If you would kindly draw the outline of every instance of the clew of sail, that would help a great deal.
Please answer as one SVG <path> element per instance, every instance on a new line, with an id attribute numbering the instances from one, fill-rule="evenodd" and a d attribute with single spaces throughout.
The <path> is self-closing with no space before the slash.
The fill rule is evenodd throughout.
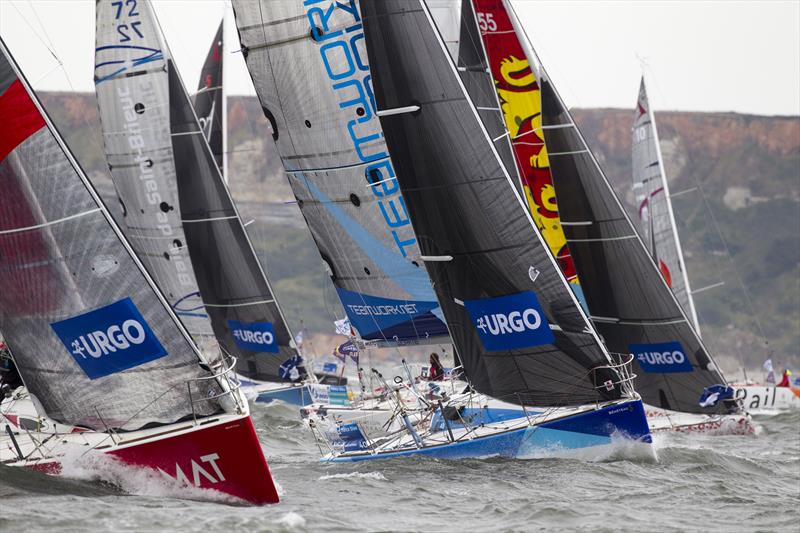
<path id="1" fill-rule="evenodd" d="M 299 206 L 352 325 L 362 339 L 387 344 L 443 342 L 448 333 L 440 307 L 420 256 L 420 250 L 375 108 L 370 70 L 358 2 L 281 0 L 233 1 L 242 49 L 265 116 L 270 121 L 277 148 Z"/>
<path id="2" fill-rule="evenodd" d="M 170 111 L 168 104 L 169 90 L 167 66 L 168 53 L 148 2 L 132 2 L 130 6 L 109 0 L 96 2 L 95 84 L 107 162 L 122 210 L 122 219 L 128 240 L 192 335 L 212 336 L 212 328 L 204 309 L 191 263 L 182 224 L 169 119 Z"/>
<path id="3" fill-rule="evenodd" d="M 692 296 L 669 192 L 669 187 L 659 144 L 655 118 L 647 96 L 644 77 L 642 76 L 632 130 L 632 154 L 633 186 L 643 239 L 647 243 L 651 243 L 651 250 L 654 260 L 668 285 L 672 290 L 681 306 L 691 320 L 695 330 L 699 333 L 699 324 Z"/>
<path id="4" fill-rule="evenodd" d="M 396 175 L 416 231 L 425 262 L 468 379 L 478 391 L 511 402 L 544 406 L 569 405 L 620 397 L 619 376 L 610 370 L 596 371 L 597 367 L 608 365 L 609 357 L 542 239 L 491 142 L 423 3 L 398 0 L 362 3 L 362 14 L 378 112 L 395 167 Z"/>
<path id="5" fill-rule="evenodd" d="M 592 320 L 610 352 L 633 353 L 637 377 L 636 388 L 645 403 L 671 410 L 702 413 L 723 412 L 728 408 L 722 404 L 705 408 L 698 406 L 698 400 L 704 388 L 725 381 L 667 285 L 590 150 L 531 47 L 512 9 L 503 2 L 529 60 L 537 70 L 542 102 L 542 125 L 563 228 L 581 283 Z"/>
<path id="6" fill-rule="evenodd" d="M 139 260 L 52 125 L 0 39 L 0 120 L 4 125 L 0 140 L 0 273 L 0 329 L 14 355 L 15 362 L 29 392 L 46 415 L 60 423 L 104 431 L 110 428 L 129 430 L 156 423 L 170 423 L 195 414 L 199 416 L 219 412 L 223 407 L 213 397 L 220 393 L 219 385 L 204 366 L 196 347 Z M 187 384 L 195 381 L 194 392 L 210 400 L 193 403 Z"/>

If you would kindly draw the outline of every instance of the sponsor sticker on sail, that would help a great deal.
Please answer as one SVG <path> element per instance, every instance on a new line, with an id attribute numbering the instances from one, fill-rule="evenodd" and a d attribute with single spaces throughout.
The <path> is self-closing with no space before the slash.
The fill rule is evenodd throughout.
<path id="1" fill-rule="evenodd" d="M 256 352 L 267 352 L 276 353 L 280 350 L 276 341 L 273 324 L 269 322 L 254 322 L 250 323 L 233 320 L 228 320 L 228 325 L 235 342 L 240 348 Z"/>
<path id="2" fill-rule="evenodd" d="M 668 373 L 691 372 L 693 368 L 680 343 L 676 341 L 670 342 L 646 344 L 630 344 L 629 349 L 634 355 L 644 371 L 650 373 Z"/>
<path id="3" fill-rule="evenodd" d="M 521 293 L 494 298 L 473 300 L 465 300 L 464 304 L 486 350 L 491 351 L 500 351 L 525 348 L 554 343 L 554 337 L 543 311 L 534 292 L 527 291 Z"/>
<path id="4" fill-rule="evenodd" d="M 49 324 L 70 354 L 85 373 L 92 380 L 135 367 L 165 356 L 167 352 L 130 298 L 126 298 L 119 301 L 67 319 Z"/>

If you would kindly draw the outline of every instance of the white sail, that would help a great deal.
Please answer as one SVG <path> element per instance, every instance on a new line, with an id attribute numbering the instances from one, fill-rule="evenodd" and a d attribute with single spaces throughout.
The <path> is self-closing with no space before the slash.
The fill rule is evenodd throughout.
<path id="1" fill-rule="evenodd" d="M 662 158 L 654 115 L 647 97 L 644 76 L 641 81 L 632 131 L 632 156 L 633 188 L 635 195 L 643 240 L 648 247 L 665 280 L 672 290 L 680 304 L 691 320 L 695 330 L 699 333 L 699 324 L 692 296 L 670 197 L 668 182 Z"/>

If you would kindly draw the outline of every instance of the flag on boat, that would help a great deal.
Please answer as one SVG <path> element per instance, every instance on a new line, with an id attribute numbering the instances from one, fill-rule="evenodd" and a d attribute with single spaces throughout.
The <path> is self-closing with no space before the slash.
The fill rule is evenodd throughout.
<path id="1" fill-rule="evenodd" d="M 773 364 L 771 358 L 769 358 L 762 364 L 763 368 L 767 373 L 766 382 L 768 383 L 775 384 L 775 378 Z"/>
<path id="2" fill-rule="evenodd" d="M 703 392 L 699 400 L 699 405 L 702 407 L 711 407 L 717 405 L 720 401 L 732 399 L 734 394 L 733 389 L 729 386 L 717 384 L 704 388 Z"/>
<path id="3" fill-rule="evenodd" d="M 341 335 L 350 336 L 352 335 L 350 320 L 346 316 L 346 318 L 339 320 L 334 321 L 336 333 Z"/>
<path id="4" fill-rule="evenodd" d="M 346 358 L 349 356 L 357 365 L 359 361 L 359 353 L 358 348 L 353 341 L 349 340 L 344 343 L 340 345 L 333 350 L 333 355 L 337 358 L 346 363 Z"/>
<path id="5" fill-rule="evenodd" d="M 297 333 L 294 340 L 295 340 L 295 344 L 297 349 L 301 349 L 303 344 L 303 332 L 301 329 L 301 331 Z"/>
<path id="6" fill-rule="evenodd" d="M 279 369 L 279 375 L 283 380 L 296 381 L 300 376 L 299 368 L 303 363 L 302 357 L 298 354 L 296 354 L 283 363 L 281 365 Z M 298 334 L 299 337 L 302 334 Z"/>

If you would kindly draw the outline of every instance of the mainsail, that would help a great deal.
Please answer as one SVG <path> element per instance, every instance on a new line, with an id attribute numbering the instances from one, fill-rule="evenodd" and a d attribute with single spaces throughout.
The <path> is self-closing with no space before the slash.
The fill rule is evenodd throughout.
<path id="1" fill-rule="evenodd" d="M 632 154 L 633 188 L 635 194 L 643 239 L 668 286 L 670 287 L 698 333 L 700 329 L 689 283 L 670 197 L 669 188 L 660 148 L 654 114 L 650 106 L 646 91 L 644 77 L 642 77 L 640 86 L 632 132 Z"/>
<path id="2" fill-rule="evenodd" d="M 137 87 L 147 87 L 155 95 L 150 103 L 159 117 L 159 127 L 166 127 L 170 146 L 151 170 L 160 175 L 168 189 L 178 189 L 174 209 L 179 215 L 185 244 L 202 300 L 202 308 L 210 319 L 214 334 L 222 349 L 238 358 L 237 371 L 251 378 L 281 382 L 279 367 L 297 354 L 291 335 L 248 238 L 196 115 L 166 46 L 161 46 L 159 54 L 164 67 L 154 72 L 146 70 L 135 76 L 125 74 L 98 76 L 98 100 L 101 104 L 101 119 L 108 139 L 114 137 L 113 125 L 127 118 L 129 111 L 108 98 L 118 92 L 135 93 Z M 160 43 L 160 30 L 148 2 L 143 4 L 135 17 L 136 29 L 144 35 L 154 35 Z M 104 9 L 98 4 L 98 32 L 116 12 Z M 143 210 L 147 207 L 138 196 L 126 204 Z M 98 47 L 98 53 L 109 54 L 115 47 L 104 45 Z M 134 21 L 122 14 L 121 22 L 132 27 Z M 146 106 L 140 114 L 146 121 L 149 110 Z M 114 174 L 115 183 L 123 176 Z"/>
<path id="3" fill-rule="evenodd" d="M 202 68 L 197 92 L 194 97 L 193 105 L 202 129 L 214 156 L 215 161 L 226 179 L 224 162 L 225 114 L 225 101 L 223 89 L 223 52 L 224 48 L 223 37 L 224 19 L 220 25 L 215 35 Z"/>
<path id="4" fill-rule="evenodd" d="M 421 251 L 468 379 L 478 391 L 507 401 L 542 406 L 577 404 L 621 396 L 615 372 L 595 370 L 609 363 L 609 357 L 542 239 L 490 140 L 423 2 L 398 0 L 362 3 L 363 24 L 372 72 L 378 113 L 395 166 L 397 179 L 418 236 Z"/>
<path id="5" fill-rule="evenodd" d="M 221 408 L 215 399 L 192 404 L 187 382 L 204 377 L 198 393 L 203 397 L 220 393 L 195 346 L 113 220 L 54 127 L 0 39 L 0 120 L 4 126 L 0 134 L 0 255 L 0 327 L 29 392 L 46 415 L 59 422 L 99 430 L 140 428 L 146 424 L 171 422 L 193 415 L 211 414 Z"/>
<path id="6" fill-rule="evenodd" d="M 182 225 L 169 120 L 169 91 L 166 50 L 147 2 L 125 4 L 108 0 L 96 2 L 96 22 L 95 83 L 107 162 L 122 210 L 124 229 L 132 246 L 162 290 L 173 308 L 193 335 L 212 336 L 212 329 L 201 300 Z"/>
<path id="7" fill-rule="evenodd" d="M 636 388 L 646 403 L 667 409 L 700 413 L 723 412 L 727 408 L 723 405 L 700 407 L 698 401 L 704 388 L 725 381 L 653 262 L 615 193 L 533 51 L 513 11 L 509 9 L 509 14 L 530 62 L 535 63 L 542 97 L 542 125 L 564 233 L 579 275 L 592 320 L 610 351 L 634 353 L 637 377 Z"/>
<path id="8" fill-rule="evenodd" d="M 370 69 L 364 45 L 364 36 L 358 2 L 285 0 L 237 1 L 233 2 L 243 52 L 264 113 L 272 125 L 273 136 L 299 206 L 332 279 L 350 322 L 362 339 L 389 344 L 441 342 L 448 335 L 440 307 L 420 257 L 420 247 L 413 230 L 404 199 L 396 182 L 394 166 L 376 113 Z"/>

